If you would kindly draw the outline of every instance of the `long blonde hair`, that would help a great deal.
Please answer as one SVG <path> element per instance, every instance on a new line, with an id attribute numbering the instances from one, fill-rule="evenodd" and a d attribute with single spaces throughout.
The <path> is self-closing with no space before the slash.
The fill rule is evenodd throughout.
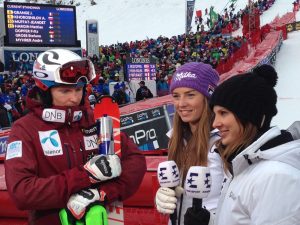
<path id="1" fill-rule="evenodd" d="M 233 143 L 225 146 L 221 144 L 221 139 L 217 141 L 216 145 L 221 156 L 224 164 L 225 169 L 230 171 L 231 169 L 231 162 L 229 162 L 229 158 L 234 157 L 251 144 L 256 136 L 258 132 L 258 130 L 256 126 L 249 122 L 245 122 L 245 123 L 241 122 L 235 114 L 234 115 L 241 129 L 241 136 L 237 138 L 237 140 Z"/>
<path id="2" fill-rule="evenodd" d="M 173 124 L 173 132 L 171 138 L 169 142 L 168 159 L 175 161 L 178 167 L 181 174 L 185 177 L 188 170 L 191 166 L 207 166 L 208 162 L 208 151 L 210 134 L 212 118 L 212 113 L 209 107 L 207 98 L 204 98 L 203 111 L 198 124 L 196 131 L 192 134 L 188 123 L 183 122 L 177 112 L 175 112 Z"/>

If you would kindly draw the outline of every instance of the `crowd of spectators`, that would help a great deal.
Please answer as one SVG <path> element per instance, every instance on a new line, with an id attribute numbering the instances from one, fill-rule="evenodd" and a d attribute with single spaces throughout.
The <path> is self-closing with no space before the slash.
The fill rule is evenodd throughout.
<path id="1" fill-rule="evenodd" d="M 126 80 L 126 67 L 124 66 L 128 57 L 143 57 L 147 58 L 152 57 L 156 62 L 156 72 L 157 92 L 159 97 L 168 94 L 169 83 L 172 75 L 178 66 L 190 61 L 201 62 L 211 64 L 213 68 L 217 68 L 220 62 L 224 63 L 240 48 L 242 44 L 247 42 L 246 38 L 242 36 L 233 37 L 229 35 L 222 34 L 222 29 L 229 23 L 233 24 L 233 27 L 238 28 L 240 20 L 245 13 L 249 12 L 249 6 L 234 15 L 234 3 L 229 8 L 225 8 L 222 15 L 218 15 L 218 20 L 207 30 L 202 29 L 196 32 L 192 32 L 171 37 L 165 37 L 161 36 L 156 39 L 139 40 L 106 46 L 99 46 L 99 58 L 96 54 L 90 57 L 95 66 L 97 78 L 93 85 L 87 87 L 87 95 L 94 95 L 96 99 L 105 94 L 109 94 L 115 96 L 119 96 L 118 103 L 122 105 L 134 102 L 133 95 L 128 87 L 120 81 Z M 10 122 L 12 122 L 24 114 L 25 106 L 25 97 L 28 90 L 34 83 L 29 72 L 30 71 L 28 63 L 22 61 L 17 63 L 12 60 L 9 66 L 10 73 L 0 75 L 0 84 L 1 88 L 0 99 L 0 103 L 8 112 Z M 253 6 L 263 11 L 267 9 L 273 4 L 274 0 L 258 0 Z M 118 82 L 114 87 L 113 93 L 109 92 L 109 82 Z"/>
<path id="2" fill-rule="evenodd" d="M 33 80 L 30 73 L 25 73 L 21 74 L 17 73 L 7 74 L 0 74 L 0 106 L 1 110 L 0 117 L 0 129 L 4 127 L 10 127 L 11 123 L 19 118 L 26 113 L 26 102 L 25 100 L 28 90 L 31 89 L 34 84 Z"/>
<path id="3" fill-rule="evenodd" d="M 210 64 L 216 69 L 220 61 L 225 62 L 247 40 L 243 36 L 231 37 L 227 32 L 224 36 L 221 31 L 230 23 L 231 30 L 235 30 L 239 28 L 241 20 L 244 14 L 249 13 L 249 7 L 240 10 L 236 13 L 234 13 L 235 8 L 234 4 L 230 4 L 229 11 L 226 7 L 222 13 L 218 15 L 218 20 L 207 30 L 202 29 L 196 32 L 174 36 L 170 38 L 161 36 L 156 39 L 139 40 L 106 46 L 100 46 L 100 56 L 93 55 L 92 59 L 96 66 L 98 74 L 105 79 L 114 79 L 113 76 L 126 73 L 124 67 L 127 57 L 153 57 L 156 61 L 157 72 L 156 76 L 158 81 L 162 78 L 172 75 L 178 66 L 190 61 L 199 61 Z M 258 9 L 262 12 L 266 10 L 273 4 L 274 0 L 259 0 L 254 3 L 254 7 Z"/>

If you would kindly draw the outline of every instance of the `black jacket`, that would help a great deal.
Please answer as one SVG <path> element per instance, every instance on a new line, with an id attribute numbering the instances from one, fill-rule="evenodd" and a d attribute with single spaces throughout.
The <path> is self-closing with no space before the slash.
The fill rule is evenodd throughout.
<path id="1" fill-rule="evenodd" d="M 0 128 L 6 127 L 10 127 L 10 123 L 9 118 L 7 113 L 8 113 L 6 108 L 2 105 L 0 105 Z"/>
<path id="2" fill-rule="evenodd" d="M 146 86 L 144 86 L 140 87 L 137 91 L 136 96 L 136 101 L 144 100 L 145 99 L 154 97 L 153 96 L 153 95 L 150 89 Z"/>

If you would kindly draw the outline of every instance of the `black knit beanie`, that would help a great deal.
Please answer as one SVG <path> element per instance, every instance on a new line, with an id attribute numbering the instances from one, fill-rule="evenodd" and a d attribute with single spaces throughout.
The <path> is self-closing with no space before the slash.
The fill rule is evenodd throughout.
<path id="1" fill-rule="evenodd" d="M 277 73 L 273 67 L 265 64 L 256 68 L 251 72 L 234 76 L 225 81 L 216 88 L 210 100 L 210 106 L 212 110 L 215 105 L 218 105 L 226 108 L 232 112 L 243 122 L 250 122 L 255 125 L 256 125 L 259 131 L 265 131 L 270 128 L 270 124 L 273 116 L 277 115 L 276 101 L 277 103 L 277 95 L 274 89 L 278 78 Z"/>

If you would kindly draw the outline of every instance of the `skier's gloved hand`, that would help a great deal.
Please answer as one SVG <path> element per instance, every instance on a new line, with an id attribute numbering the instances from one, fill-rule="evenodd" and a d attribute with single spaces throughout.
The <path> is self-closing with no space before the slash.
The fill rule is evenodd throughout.
<path id="1" fill-rule="evenodd" d="M 84 166 L 84 167 L 87 171 L 89 173 L 91 182 L 94 183 L 104 181 L 115 178 L 119 176 L 120 176 L 122 170 L 121 167 L 120 158 L 116 155 L 98 155 L 96 156 L 95 156 L 87 162 Z"/>
<path id="2" fill-rule="evenodd" d="M 170 188 L 161 187 L 157 190 L 155 199 L 156 207 L 157 211 L 164 214 L 173 214 L 176 207 L 177 199 L 175 190 L 174 190 Z"/>
<path id="3" fill-rule="evenodd" d="M 84 216 L 86 209 L 88 206 L 96 201 L 99 201 L 100 199 L 99 193 L 97 189 L 87 189 L 85 190 L 81 190 L 81 191 L 77 193 L 72 195 L 69 200 L 67 204 L 67 207 L 74 217 L 78 220 L 82 218 Z"/>
<path id="4" fill-rule="evenodd" d="M 210 212 L 207 210 L 203 208 L 199 209 L 201 210 L 196 210 L 195 208 L 191 207 L 189 208 L 188 208 L 184 216 L 184 225 L 209 225 L 210 219 Z"/>

